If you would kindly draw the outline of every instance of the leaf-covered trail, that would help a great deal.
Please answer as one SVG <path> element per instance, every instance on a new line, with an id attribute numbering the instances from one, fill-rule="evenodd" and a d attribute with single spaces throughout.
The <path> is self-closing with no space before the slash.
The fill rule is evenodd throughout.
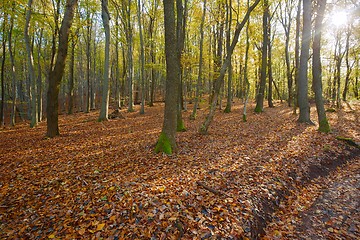
<path id="1" fill-rule="evenodd" d="M 306 188 L 301 189 L 299 193 L 295 196 L 290 197 L 279 209 L 273 216 L 274 220 L 268 225 L 266 239 L 359 239 L 360 235 L 360 157 L 357 157 L 351 162 L 333 172 L 327 177 L 323 177 L 315 180 Z"/>
<path id="2" fill-rule="evenodd" d="M 315 126 L 300 125 L 296 123 L 297 116 L 292 114 L 292 110 L 281 104 L 272 109 L 267 108 L 263 114 L 254 114 L 249 110 L 248 123 L 241 122 L 242 106 L 237 102 L 231 114 L 218 112 L 208 135 L 204 136 L 196 133 L 205 112 L 200 110 L 198 120 L 188 121 L 190 112 L 185 112 L 184 117 L 188 131 L 177 135 L 179 151 L 177 155 L 169 156 L 153 153 L 153 148 L 161 129 L 163 105 L 147 109 L 146 115 L 122 112 L 126 118 L 101 123 L 97 122 L 98 112 L 87 114 L 82 113 L 60 117 L 61 136 L 53 139 L 44 138 L 45 122 L 35 129 L 29 129 L 27 125 L 20 125 L 13 129 L 5 129 L 0 132 L 0 172 L 0 238 L 10 239 L 19 238 L 76 238 L 145 239 L 210 238 L 215 236 L 236 239 L 243 237 L 255 238 L 261 230 L 269 208 L 278 206 L 282 197 L 301 186 L 302 179 L 306 178 L 310 166 L 320 164 L 322 160 L 346 154 L 348 147 L 334 137 L 340 135 L 360 141 L 358 120 L 360 107 L 358 102 L 352 105 L 353 109 L 328 114 L 333 128 L 333 134 L 318 133 Z"/>

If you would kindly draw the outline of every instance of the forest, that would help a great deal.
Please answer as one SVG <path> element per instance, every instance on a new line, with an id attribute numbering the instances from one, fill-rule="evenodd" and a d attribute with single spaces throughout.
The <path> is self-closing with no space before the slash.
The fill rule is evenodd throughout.
<path id="1" fill-rule="evenodd" d="M 360 41 L 360 2 L 356 0 L 162 0 L 13 0 L 0 2 L 0 91 L 0 239 L 355 239 L 360 238 L 360 130 L 359 63 Z"/>

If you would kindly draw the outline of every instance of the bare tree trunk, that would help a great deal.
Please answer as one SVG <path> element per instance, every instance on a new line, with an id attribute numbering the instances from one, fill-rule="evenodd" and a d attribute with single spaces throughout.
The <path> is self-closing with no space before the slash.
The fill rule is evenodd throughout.
<path id="1" fill-rule="evenodd" d="M 261 68 L 260 81 L 259 90 L 257 94 L 256 101 L 256 108 L 255 106 L 254 112 L 258 113 L 263 112 L 263 105 L 265 89 L 267 72 L 267 64 L 268 60 L 267 56 L 268 52 L 267 47 L 268 49 L 268 40 L 269 42 L 268 33 L 269 9 L 268 0 L 264 0 L 263 24 L 263 43 L 261 53 L 262 53 L 261 64 Z"/>
<path id="2" fill-rule="evenodd" d="M 249 32 L 250 16 L 249 18 L 246 25 L 246 43 L 245 56 L 244 73 L 245 92 L 245 98 L 243 112 L 243 122 L 246 122 L 247 120 L 247 105 L 249 96 L 250 88 L 250 83 L 248 77 L 248 66 L 249 50 L 250 44 L 249 37 Z M 247 0 L 247 7 L 249 7 L 249 0 Z"/>
<path id="3" fill-rule="evenodd" d="M 346 68 L 346 72 L 345 83 L 343 92 L 342 96 L 344 101 L 346 102 L 348 89 L 349 89 L 350 76 L 352 71 L 352 67 L 353 65 L 351 65 L 349 60 L 350 42 L 351 30 L 350 26 L 347 27 L 346 38 L 345 54 Z M 352 63 L 354 64 L 356 62 Z"/>
<path id="4" fill-rule="evenodd" d="M 204 0 L 203 3 L 203 12 L 200 27 L 200 42 L 199 65 L 197 82 L 196 87 L 195 99 L 194 102 L 193 111 L 190 117 L 190 119 L 196 120 L 196 114 L 199 103 L 200 89 L 200 88 L 202 81 L 203 58 L 203 51 L 204 31 L 204 24 L 206 13 L 206 0 Z"/>
<path id="5" fill-rule="evenodd" d="M 141 5 L 140 0 L 138 0 L 138 9 L 137 13 L 138 19 L 139 28 L 140 46 L 140 65 L 141 63 L 140 69 L 141 89 L 141 105 L 140 114 L 144 114 L 145 112 L 145 67 L 145 57 L 144 48 L 143 29 L 141 17 L 142 8 Z"/>
<path id="6" fill-rule="evenodd" d="M 326 116 L 323 99 L 322 80 L 321 56 L 320 51 L 321 53 L 321 39 L 322 23 L 326 6 L 326 0 L 317 0 L 317 14 L 315 20 L 315 30 L 313 44 L 313 64 L 312 68 L 313 80 L 313 88 L 315 95 L 315 99 L 318 117 L 319 125 L 319 131 L 324 132 L 330 132 L 330 127 Z"/>
<path id="7" fill-rule="evenodd" d="M 86 35 L 86 58 L 87 56 L 86 63 L 86 81 L 87 85 L 86 90 L 86 107 L 85 112 L 88 113 L 90 112 L 91 108 L 91 84 L 90 80 L 91 64 L 91 42 L 92 36 L 91 38 L 92 27 L 92 23 L 90 11 L 89 7 L 88 6 L 87 13 L 87 23 L 86 30 L 87 28 Z"/>
<path id="8" fill-rule="evenodd" d="M 221 87 L 223 84 L 224 79 L 226 71 L 230 63 L 230 60 L 233 53 L 235 47 L 238 41 L 240 34 L 241 31 L 248 20 L 250 16 L 250 14 L 258 4 L 259 4 L 260 0 L 256 0 L 248 9 L 242 21 L 237 23 L 233 39 L 230 47 L 224 62 L 221 67 L 219 75 L 215 81 L 214 84 L 214 92 L 211 103 L 210 108 L 205 120 L 200 128 L 200 133 L 205 134 L 208 132 L 208 128 L 213 119 L 215 112 L 217 100 Z"/>
<path id="9" fill-rule="evenodd" d="M 74 106 L 74 74 L 75 56 L 75 51 L 76 41 L 75 36 L 73 39 L 72 37 L 71 46 L 70 60 L 69 75 L 69 101 L 68 110 L 68 114 L 73 114 Z"/>
<path id="10" fill-rule="evenodd" d="M 108 0 L 103 0 L 101 1 L 102 11 L 102 17 L 105 34 L 105 55 L 104 72 L 103 83 L 102 96 L 100 113 L 98 121 L 104 121 L 108 120 L 109 97 L 109 86 L 110 64 L 110 24 L 109 26 L 110 17 L 108 9 Z"/>
<path id="11" fill-rule="evenodd" d="M 37 102 L 36 81 L 34 67 L 34 62 L 33 58 L 31 45 L 29 33 L 30 27 L 30 23 L 32 11 L 32 6 L 33 0 L 29 0 L 28 3 L 28 8 L 26 12 L 26 19 L 24 31 L 24 36 L 27 54 L 28 67 L 30 82 L 31 89 L 30 91 L 31 95 L 30 100 L 31 98 L 31 120 L 30 127 L 34 127 L 36 126 L 38 122 L 37 107 Z"/>
<path id="12" fill-rule="evenodd" d="M 272 41 L 270 40 L 271 36 L 271 19 L 269 16 L 268 27 L 268 38 L 267 42 L 268 46 L 268 61 L 267 65 L 269 82 L 268 93 L 268 105 L 270 108 L 274 107 L 273 100 L 273 86 L 274 80 L 273 82 L 272 64 Z"/>
<path id="13" fill-rule="evenodd" d="M 186 26 L 187 0 L 185 0 L 185 6 L 182 5 L 182 0 L 176 0 L 176 8 L 177 16 L 176 29 L 177 51 L 177 59 L 179 67 L 180 68 L 178 74 L 179 74 L 178 99 L 177 122 L 177 131 L 180 132 L 186 131 L 186 130 L 183 119 L 182 120 L 183 98 L 183 92 L 182 88 L 183 80 L 183 69 L 181 60 L 184 49 L 185 37 Z"/>
<path id="14" fill-rule="evenodd" d="M 4 75 L 5 69 L 6 51 L 6 37 L 3 36 L 6 36 L 6 20 L 3 20 L 3 30 L 2 37 L 3 35 L 2 42 L 2 54 L 1 73 L 1 99 L 0 110 L 0 127 L 4 126 L 5 122 L 4 121 L 4 115 L 5 97 L 5 84 Z M 7 17 L 3 18 L 6 19 Z"/>
<path id="15" fill-rule="evenodd" d="M 38 60 L 37 63 L 38 67 L 37 86 L 37 107 L 38 121 L 40 122 L 42 121 L 43 107 L 43 101 L 42 94 L 43 96 L 42 79 L 42 69 L 40 60 L 41 58 L 41 53 L 43 34 L 43 28 L 41 28 L 40 31 L 40 37 L 39 35 L 38 39 L 37 56 Z"/>
<path id="16" fill-rule="evenodd" d="M 128 105 L 128 111 L 133 113 L 134 109 L 133 89 L 134 88 L 133 83 L 133 36 L 131 24 L 131 0 L 128 0 L 127 17 L 127 31 L 128 37 L 127 35 L 128 53 L 128 96 L 129 100 Z"/>
<path id="17" fill-rule="evenodd" d="M 77 0 L 67 0 L 66 7 L 63 19 L 59 33 L 59 39 L 58 50 L 55 64 L 53 69 L 50 69 L 49 78 L 49 83 L 47 95 L 47 131 L 46 135 L 49 137 L 54 137 L 59 135 L 58 118 L 58 100 L 59 88 L 60 84 L 64 71 L 68 48 L 68 42 L 69 32 L 71 27 L 75 9 L 75 7 L 77 4 Z"/>
<path id="18" fill-rule="evenodd" d="M 298 101 L 299 105 L 300 113 L 298 120 L 298 122 L 313 124 L 310 118 L 310 105 L 308 99 L 308 66 L 309 52 L 311 37 L 311 0 L 303 0 L 303 24 L 302 39 L 301 48 L 300 63 L 298 83 Z"/>
<path id="19" fill-rule="evenodd" d="M 14 23 L 14 18 L 15 17 L 11 16 L 10 23 L 10 27 L 8 35 L 8 47 L 11 65 L 11 69 L 12 87 L 12 95 L 13 95 L 12 99 L 12 103 L 10 121 L 10 126 L 15 126 L 16 122 L 16 102 L 17 98 L 16 89 L 16 80 L 15 55 L 13 51 L 12 44 L 12 35 Z M 13 6 L 13 11 L 14 9 L 14 4 Z"/>
<path id="20" fill-rule="evenodd" d="M 180 68 L 177 55 L 178 57 L 176 38 L 175 16 L 174 9 L 174 0 L 163 0 L 164 8 L 165 41 L 166 69 L 166 87 L 165 100 L 164 119 L 162 131 L 158 141 L 155 148 L 155 152 L 163 152 L 167 154 L 171 154 L 176 152 L 176 140 L 177 116 L 178 100 L 179 74 Z"/>
<path id="21" fill-rule="evenodd" d="M 300 24 L 301 16 L 301 6 L 302 0 L 298 0 L 297 12 L 296 19 L 295 41 L 295 85 L 293 97 L 294 101 L 293 113 L 296 114 L 297 109 L 298 105 L 298 100 L 297 102 L 298 96 L 298 81 L 299 77 L 300 59 L 300 28 L 301 22 Z"/>
<path id="22" fill-rule="evenodd" d="M 228 70 L 228 77 L 227 102 L 224 112 L 227 113 L 231 112 L 232 102 L 232 74 L 233 72 L 231 60 L 230 59 L 230 64 Z M 233 2 L 230 0 L 227 4 L 227 14 L 226 12 L 227 18 L 227 22 L 226 43 L 227 51 L 229 50 L 231 42 L 230 37 L 231 31 L 232 11 L 232 6 L 231 2 Z"/>
<path id="23" fill-rule="evenodd" d="M 116 31 L 115 44 L 115 66 L 116 64 L 115 71 L 115 89 L 116 87 L 115 93 L 116 109 L 120 109 L 121 107 L 121 89 L 120 78 L 119 59 L 119 18 L 119 14 L 117 9 L 116 16 L 116 25 L 115 27 Z"/>

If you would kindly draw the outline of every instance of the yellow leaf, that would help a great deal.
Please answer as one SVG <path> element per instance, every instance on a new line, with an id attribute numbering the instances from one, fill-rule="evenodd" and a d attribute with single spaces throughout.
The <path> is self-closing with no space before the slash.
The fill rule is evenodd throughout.
<path id="1" fill-rule="evenodd" d="M 102 224 L 98 224 L 97 227 L 96 231 L 100 231 L 104 228 L 105 224 L 106 223 L 100 223 Z"/>
<path id="2" fill-rule="evenodd" d="M 56 237 L 54 236 L 56 235 L 52 234 L 47 237 L 50 239 L 54 239 Z"/>
<path id="3" fill-rule="evenodd" d="M 115 188 L 116 187 L 112 186 L 108 188 L 109 191 L 113 191 Z"/>
<path id="4" fill-rule="evenodd" d="M 177 219 L 177 217 L 173 216 L 174 217 L 171 217 L 167 220 L 172 221 L 178 220 Z"/>
<path id="5" fill-rule="evenodd" d="M 165 191 L 165 186 L 162 186 L 158 188 L 159 192 L 162 193 Z"/>
<path id="6" fill-rule="evenodd" d="M 116 220 L 116 216 L 114 215 L 110 217 L 110 219 L 111 221 L 115 221 Z"/>

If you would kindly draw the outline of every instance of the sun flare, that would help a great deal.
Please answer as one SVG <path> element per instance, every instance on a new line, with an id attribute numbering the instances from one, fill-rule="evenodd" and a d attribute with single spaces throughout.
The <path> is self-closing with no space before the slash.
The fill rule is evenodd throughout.
<path id="1" fill-rule="evenodd" d="M 331 21 L 334 26 L 338 27 L 343 26 L 347 24 L 348 18 L 347 13 L 344 11 L 335 11 L 337 12 L 333 12 L 333 14 L 331 16 Z"/>

